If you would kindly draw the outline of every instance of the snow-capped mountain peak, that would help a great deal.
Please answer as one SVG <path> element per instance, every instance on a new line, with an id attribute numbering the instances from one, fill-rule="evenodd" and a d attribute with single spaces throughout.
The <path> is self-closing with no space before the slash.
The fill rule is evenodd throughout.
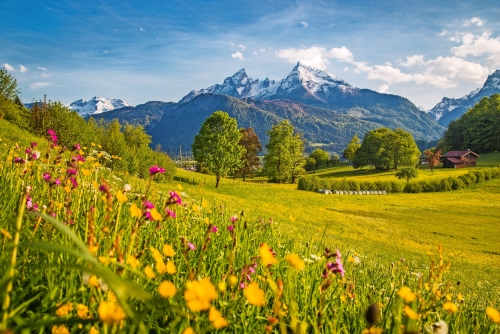
<path id="1" fill-rule="evenodd" d="M 75 111 L 83 117 L 108 111 L 128 106 L 132 106 L 124 101 L 120 99 L 103 98 L 103 97 L 94 96 L 92 99 L 88 100 L 80 99 L 75 101 L 70 104 L 69 108 Z"/>

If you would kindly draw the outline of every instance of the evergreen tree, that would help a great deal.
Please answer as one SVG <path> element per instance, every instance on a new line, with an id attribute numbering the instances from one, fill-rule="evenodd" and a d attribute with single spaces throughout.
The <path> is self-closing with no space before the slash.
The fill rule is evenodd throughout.
<path id="1" fill-rule="evenodd" d="M 238 144 L 242 136 L 238 129 L 236 119 L 232 118 L 226 113 L 222 111 L 216 111 L 204 121 L 199 132 L 195 137 L 192 147 L 194 158 L 197 162 L 201 164 L 216 176 L 216 187 L 219 187 L 220 178 L 237 169 L 242 165 L 241 158 L 245 149 Z"/>

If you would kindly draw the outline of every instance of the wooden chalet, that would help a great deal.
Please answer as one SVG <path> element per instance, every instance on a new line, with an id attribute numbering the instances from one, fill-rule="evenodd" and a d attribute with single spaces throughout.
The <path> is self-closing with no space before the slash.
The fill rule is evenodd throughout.
<path id="1" fill-rule="evenodd" d="M 479 155 L 469 150 L 465 151 L 451 151 L 447 153 L 440 158 L 440 161 L 443 162 L 443 168 L 457 168 L 476 167 L 476 160 L 479 156 Z"/>

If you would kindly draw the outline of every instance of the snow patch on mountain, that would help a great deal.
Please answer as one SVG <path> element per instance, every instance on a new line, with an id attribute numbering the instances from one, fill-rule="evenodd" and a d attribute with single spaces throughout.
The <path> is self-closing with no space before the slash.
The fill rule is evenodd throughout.
<path id="1" fill-rule="evenodd" d="M 89 100 L 80 99 L 75 101 L 70 104 L 69 108 L 75 111 L 84 118 L 90 115 L 97 114 L 120 108 L 124 107 L 131 106 L 131 105 L 124 101 L 120 99 L 115 99 L 99 97 L 96 96 Z"/>

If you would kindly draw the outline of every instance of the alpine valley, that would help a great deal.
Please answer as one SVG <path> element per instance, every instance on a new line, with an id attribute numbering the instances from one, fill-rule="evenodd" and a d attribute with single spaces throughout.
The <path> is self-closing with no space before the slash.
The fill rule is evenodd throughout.
<path id="1" fill-rule="evenodd" d="M 216 110 L 223 110 L 236 119 L 240 127 L 253 127 L 264 145 L 268 142 L 266 133 L 271 127 L 285 119 L 289 120 L 298 132 L 302 133 L 308 148 L 320 146 L 327 150 L 341 152 L 355 133 L 361 137 L 369 130 L 381 127 L 400 128 L 410 132 L 417 139 L 430 141 L 439 139 L 444 131 L 444 127 L 437 123 L 432 115 L 422 111 L 407 99 L 396 95 L 379 93 L 368 89 L 355 88 L 339 78 L 323 70 L 298 63 L 286 78 L 276 81 L 267 78 L 263 80 L 249 78 L 244 68 L 222 82 L 201 90 L 193 90 L 178 102 L 149 102 L 135 107 L 127 106 L 100 113 L 92 112 L 92 117 L 109 121 L 117 118 L 122 124 L 144 125 L 147 131 L 152 137 L 153 145 L 161 144 L 162 149 L 170 153 L 177 152 L 180 145 L 188 151 L 203 121 Z"/>

